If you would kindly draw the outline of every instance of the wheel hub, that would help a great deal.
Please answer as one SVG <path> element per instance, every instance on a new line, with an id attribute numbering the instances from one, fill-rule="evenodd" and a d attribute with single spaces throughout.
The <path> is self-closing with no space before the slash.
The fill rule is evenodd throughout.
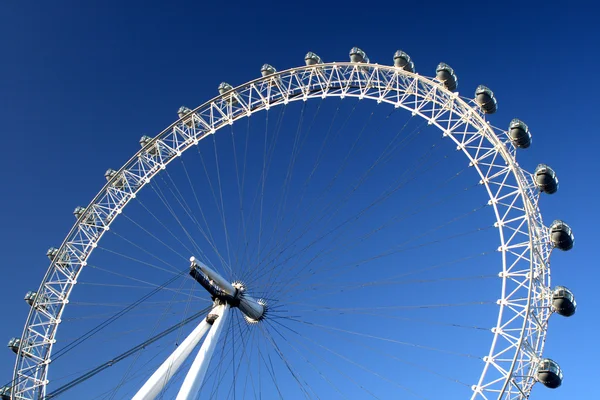
<path id="1" fill-rule="evenodd" d="M 252 323 L 256 323 L 265 318 L 267 307 L 266 301 L 262 299 L 256 299 L 248 295 L 246 286 L 241 282 L 238 281 L 230 283 L 219 274 L 192 256 L 190 259 L 190 275 L 207 290 L 213 299 L 228 304 L 233 308 L 238 308 L 242 313 L 247 322 Z"/>

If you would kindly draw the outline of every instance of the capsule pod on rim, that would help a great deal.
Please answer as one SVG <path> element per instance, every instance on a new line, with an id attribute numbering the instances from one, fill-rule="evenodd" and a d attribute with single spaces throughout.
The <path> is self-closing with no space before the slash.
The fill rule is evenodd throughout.
<path id="1" fill-rule="evenodd" d="M 218 87 L 219 94 L 221 95 L 225 95 L 225 94 L 233 91 L 233 86 L 226 82 L 222 82 Z M 233 96 L 233 92 L 230 97 L 229 95 L 227 101 L 232 103 L 233 104 L 238 104 L 237 99 Z"/>
<path id="2" fill-rule="evenodd" d="M 24 299 L 25 301 L 29 306 L 33 306 L 35 302 L 38 297 L 38 293 L 34 291 L 28 291 L 25 296 Z M 47 298 L 43 295 L 38 302 L 37 307 L 37 308 L 42 309 L 46 309 L 46 305 L 43 303 L 47 302 Z"/>
<path id="3" fill-rule="evenodd" d="M 509 126 L 509 130 L 508 134 L 512 142 L 516 147 L 525 149 L 531 145 L 531 135 L 528 127 L 525 123 L 520 120 L 515 118 L 511 122 Z"/>
<path id="4" fill-rule="evenodd" d="M 559 220 L 555 220 L 550 227 L 551 235 L 551 239 L 555 247 L 563 251 L 566 251 L 572 249 L 574 244 L 574 237 L 571 227 L 563 221 Z"/>
<path id="5" fill-rule="evenodd" d="M 551 194 L 556 193 L 559 187 L 559 182 L 557 176 L 555 172 L 552 168 L 545 164 L 539 164 L 534 172 L 534 176 L 535 184 L 540 191 L 544 193 Z"/>
<path id="6" fill-rule="evenodd" d="M 140 138 L 139 142 L 141 147 L 144 148 L 148 146 L 152 143 L 152 138 L 146 135 L 145 135 Z M 147 153 L 151 155 L 151 156 L 155 156 L 158 152 L 157 145 L 151 146 L 153 147 L 148 148 Z"/>
<path id="7" fill-rule="evenodd" d="M 31 357 L 31 354 L 23 350 L 22 349 L 21 339 L 19 338 L 14 337 L 12 338 L 11 338 L 7 345 L 15 354 L 19 354 L 20 351 L 23 356 Z"/>
<path id="8" fill-rule="evenodd" d="M 406 71 L 414 73 L 415 71 L 413 62 L 408 54 L 401 50 L 397 50 L 395 53 L 393 58 L 395 67 L 400 68 Z"/>
<path id="9" fill-rule="evenodd" d="M 192 111 L 191 109 L 185 106 L 182 106 L 178 109 L 177 114 L 180 119 L 191 113 Z"/>
<path id="10" fill-rule="evenodd" d="M 558 314 L 562 316 L 569 317 L 575 314 L 577 306 L 576 300 L 574 295 L 571 290 L 564 286 L 556 286 L 553 291 L 552 296 L 552 304 L 555 310 Z"/>
<path id="11" fill-rule="evenodd" d="M 47 250 L 46 255 L 52 262 L 58 253 L 58 249 L 54 247 L 51 247 Z"/>
<path id="12" fill-rule="evenodd" d="M 85 212 L 85 207 L 79 206 L 78 206 L 74 209 L 73 213 L 77 220 L 78 220 L 82 217 Z M 87 216 L 83 222 L 86 224 L 90 225 L 94 225 L 95 224 L 95 220 L 93 212 L 89 212 Z"/>
<path id="13" fill-rule="evenodd" d="M 117 170 L 108 168 L 104 175 L 106 179 L 106 180 L 110 182 L 117 174 Z M 112 185 L 116 188 L 119 189 L 123 189 L 125 186 L 125 181 L 122 175 L 121 177 L 115 180 Z"/>
<path id="14" fill-rule="evenodd" d="M 183 120 L 183 121 L 187 126 L 191 128 L 194 124 L 194 121 L 192 115 L 192 110 L 186 106 L 182 106 L 178 109 L 177 113 L 178 117 Z M 189 115 L 189 116 L 190 117 L 186 118 L 185 117 Z"/>
<path id="15" fill-rule="evenodd" d="M 77 219 L 81 218 L 81 217 L 85 211 L 85 208 L 81 206 L 78 206 L 74 209 L 73 214 Z"/>
<path id="16" fill-rule="evenodd" d="M 24 298 L 25 302 L 31 306 L 33 306 L 34 303 L 37 296 L 37 293 L 34 291 L 28 291 L 25 296 Z"/>
<path id="17" fill-rule="evenodd" d="M 104 175 L 107 181 L 109 181 L 116 175 L 117 171 L 113 170 L 115 169 L 107 169 Z"/>
<path id="18" fill-rule="evenodd" d="M 218 87 L 219 94 L 223 95 L 224 94 L 232 90 L 233 90 L 233 88 L 230 84 L 226 82 L 222 82 Z"/>
<path id="19" fill-rule="evenodd" d="M 308 52 L 305 56 L 305 62 L 306 66 L 309 66 L 323 63 L 320 57 L 316 54 L 312 52 Z"/>
<path id="20" fill-rule="evenodd" d="M 261 74 L 263 77 L 274 74 L 276 71 L 276 69 L 272 66 L 269 64 L 264 64 L 261 68 Z"/>
<path id="21" fill-rule="evenodd" d="M 552 389 L 558 388 L 562 383 L 563 378 L 563 374 L 561 369 L 559 365 L 554 361 L 548 358 L 547 358 L 540 361 L 537 369 L 536 376 L 537 380 L 545 386 Z"/>
<path id="22" fill-rule="evenodd" d="M 436 79 L 441 82 L 447 89 L 451 91 L 456 91 L 458 83 L 458 79 L 453 69 L 447 64 L 442 62 L 437 66 L 436 71 Z"/>
<path id="23" fill-rule="evenodd" d="M 490 89 L 483 85 L 479 85 L 475 92 L 475 99 L 478 104 L 484 113 L 489 114 L 494 114 L 497 110 L 497 102 L 495 97 L 493 93 Z"/>
<path id="24" fill-rule="evenodd" d="M 368 59 L 365 52 L 359 48 L 357 47 L 353 47 L 350 51 L 350 61 L 353 63 L 358 63 L 367 62 Z"/>

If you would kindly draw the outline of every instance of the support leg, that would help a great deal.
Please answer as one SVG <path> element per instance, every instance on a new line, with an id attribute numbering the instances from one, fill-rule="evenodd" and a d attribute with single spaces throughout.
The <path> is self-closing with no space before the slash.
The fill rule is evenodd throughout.
<path id="1" fill-rule="evenodd" d="M 202 345 L 185 379 L 177 396 L 176 400 L 193 400 L 197 398 L 201 386 L 211 360 L 217 342 L 225 324 L 227 319 L 230 306 L 226 303 L 215 310 L 219 316 L 214 323 Z"/>
<path id="2" fill-rule="evenodd" d="M 202 321 L 182 343 L 177 348 L 148 380 L 131 400 L 153 400 L 162 390 L 181 365 L 187 358 L 211 326 L 204 317 Z"/>

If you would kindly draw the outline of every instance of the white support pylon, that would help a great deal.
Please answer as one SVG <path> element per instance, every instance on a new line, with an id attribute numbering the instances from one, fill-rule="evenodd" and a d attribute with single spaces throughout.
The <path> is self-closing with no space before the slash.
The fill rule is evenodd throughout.
<path id="1" fill-rule="evenodd" d="M 153 400 L 163 389 L 182 364 L 187 358 L 211 326 L 204 317 L 202 321 L 174 351 L 148 380 L 131 400 Z M 215 307 L 213 311 L 217 308 Z"/>
<path id="2" fill-rule="evenodd" d="M 230 308 L 229 303 L 215 308 L 215 314 L 220 315 L 213 324 L 196 357 L 188 372 L 177 396 L 175 400 L 195 400 L 197 397 L 205 376 L 218 340 L 228 317 L 228 313 Z"/>

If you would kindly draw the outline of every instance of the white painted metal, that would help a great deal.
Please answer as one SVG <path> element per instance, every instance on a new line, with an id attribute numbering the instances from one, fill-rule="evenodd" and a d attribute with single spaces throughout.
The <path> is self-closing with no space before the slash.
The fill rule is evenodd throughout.
<path id="1" fill-rule="evenodd" d="M 21 336 L 21 343 L 27 344 L 16 360 L 12 391 L 14 400 L 36 400 L 44 397 L 50 358 L 57 329 L 70 294 L 89 256 L 116 217 L 141 188 L 184 151 L 221 128 L 261 110 L 295 101 L 329 97 L 353 97 L 391 104 L 421 117 L 440 129 L 465 155 L 478 174 L 490 198 L 489 202 L 495 213 L 500 240 L 498 251 L 502 254 L 501 287 L 499 294 L 497 324 L 492 330 L 491 345 L 478 383 L 473 386 L 473 399 L 526 399 L 535 381 L 535 366 L 542 355 L 551 308 L 550 269 L 549 256 L 553 247 L 538 207 L 539 193 L 530 174 L 522 169 L 515 160 L 516 150 L 506 132 L 490 126 L 475 103 L 447 90 L 433 79 L 414 74 L 395 67 L 373 64 L 330 63 L 289 69 L 244 84 L 203 104 L 159 134 L 124 165 L 103 188 L 86 208 L 61 245 L 42 282 Z"/>
<path id="2" fill-rule="evenodd" d="M 236 288 L 232 284 L 227 281 L 219 274 L 198 260 L 193 256 L 189 259 L 193 265 L 198 266 L 201 271 L 218 287 L 224 292 L 232 296 L 236 295 Z"/>
<path id="3" fill-rule="evenodd" d="M 218 340 L 227 320 L 230 308 L 228 304 L 218 306 L 214 313 L 219 315 L 209 332 L 192 364 L 175 400 L 194 400 L 197 398 L 213 354 Z"/>
<path id="4" fill-rule="evenodd" d="M 204 317 L 202 321 L 161 365 L 136 394 L 131 400 L 153 400 L 164 388 L 172 377 L 198 344 L 202 338 L 211 327 Z"/>
<path id="5" fill-rule="evenodd" d="M 245 289 L 242 285 L 228 283 L 218 272 L 213 270 L 192 256 L 190 259 L 193 268 L 196 265 L 209 281 L 223 292 L 239 300 L 238 309 L 243 313 L 246 320 L 250 323 L 257 322 L 263 318 L 265 311 L 265 304 L 244 293 Z"/>
<path id="6" fill-rule="evenodd" d="M 250 323 L 257 322 L 263 318 L 265 311 L 265 306 L 263 302 L 256 299 L 250 296 L 246 295 L 242 295 L 238 307 L 243 314 L 246 320 Z"/>

